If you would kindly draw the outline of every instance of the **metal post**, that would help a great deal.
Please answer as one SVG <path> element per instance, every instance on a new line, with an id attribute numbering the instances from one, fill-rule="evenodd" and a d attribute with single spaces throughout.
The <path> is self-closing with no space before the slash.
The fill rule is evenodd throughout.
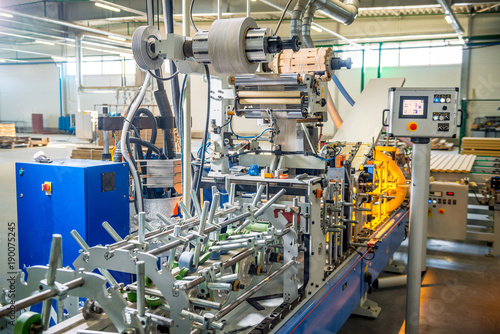
<path id="1" fill-rule="evenodd" d="M 146 216 L 145 212 L 139 212 L 138 217 L 138 239 L 139 243 L 144 243 L 145 235 L 145 216 Z"/>
<path id="2" fill-rule="evenodd" d="M 47 286 L 52 286 L 55 282 L 56 273 L 58 265 L 58 259 L 62 251 L 62 236 L 59 234 L 53 234 L 50 255 L 47 274 L 46 280 Z M 42 313 L 42 321 L 44 329 L 47 330 L 50 324 L 50 316 L 52 304 L 52 300 L 48 299 L 43 302 Z"/>
<path id="3" fill-rule="evenodd" d="M 145 306 L 146 308 L 145 299 L 145 262 L 143 261 L 139 261 L 136 263 L 137 285 L 137 308 L 138 316 L 140 317 L 144 317 L 145 315 Z"/>
<path id="4" fill-rule="evenodd" d="M 250 0 L 247 0 L 246 3 L 246 16 L 249 17 L 250 17 L 251 7 L 251 5 Z"/>
<path id="5" fill-rule="evenodd" d="M 420 295 L 421 285 L 422 255 L 422 245 L 427 222 L 427 205 L 429 189 L 430 144 L 428 138 L 414 138 L 412 162 L 412 185 L 410 205 L 410 220 L 409 243 L 408 266 L 408 276 L 405 331 L 406 334 L 419 334 Z"/>
<path id="6" fill-rule="evenodd" d="M 183 202 L 187 208 L 191 208 L 191 196 L 190 192 L 192 179 L 191 178 L 191 107 L 190 84 L 190 78 L 186 78 L 186 85 L 184 91 L 185 103 L 183 109 L 183 115 L 179 115 L 182 119 L 182 150 L 183 154 L 182 175 L 182 188 Z M 184 36 L 190 36 L 190 5 L 189 0 L 182 0 L 182 32 Z M 180 101 L 181 105 L 184 101 Z"/>

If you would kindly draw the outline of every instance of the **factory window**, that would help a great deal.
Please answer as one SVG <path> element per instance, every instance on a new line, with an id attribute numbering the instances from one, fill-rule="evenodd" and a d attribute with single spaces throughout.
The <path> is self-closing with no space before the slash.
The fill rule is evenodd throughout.
<path id="1" fill-rule="evenodd" d="M 413 66 L 442 65 L 461 64 L 462 60 L 462 46 L 458 40 L 438 40 L 434 41 L 396 42 L 387 42 L 382 44 L 381 49 L 381 56 L 380 63 L 382 67 Z M 343 58 L 351 58 L 353 62 L 353 68 L 361 68 L 363 65 L 363 52 L 364 54 L 364 66 L 367 68 L 374 67 L 378 67 L 379 57 L 379 43 L 372 43 L 368 44 L 364 44 L 365 48 L 364 52 L 358 48 L 351 46 L 345 46 L 336 52 Z"/>
<path id="2" fill-rule="evenodd" d="M 109 57 L 85 57 L 83 61 L 82 68 L 82 75 L 121 75 L 122 71 L 123 61 L 125 62 L 124 67 L 125 75 L 134 75 L 136 70 L 135 59 L 125 59 L 124 61 L 122 57 L 111 56 Z M 67 61 L 67 71 L 68 75 L 72 76 L 76 76 L 76 64 L 74 58 Z"/>
<path id="3" fill-rule="evenodd" d="M 400 44 L 401 51 L 400 52 L 400 66 L 409 66 L 430 65 L 430 41 L 424 42 L 405 42 Z"/>

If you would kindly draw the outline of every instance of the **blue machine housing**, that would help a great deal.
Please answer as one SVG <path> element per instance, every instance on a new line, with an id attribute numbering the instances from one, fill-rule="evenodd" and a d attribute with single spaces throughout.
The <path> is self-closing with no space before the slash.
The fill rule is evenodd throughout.
<path id="1" fill-rule="evenodd" d="M 48 263 L 53 234 L 61 234 L 63 239 L 63 266 L 72 266 L 72 262 L 78 257 L 80 247 L 70 234 L 74 228 L 90 246 L 110 244 L 115 242 L 101 225 L 105 220 L 123 237 L 129 234 L 129 184 L 128 167 L 126 163 L 120 163 L 85 160 L 56 160 L 51 163 L 16 163 L 17 211 L 18 215 L 19 257 L 20 270 L 30 266 Z M 119 281 L 126 282 L 130 281 L 130 274 L 118 274 L 114 277 Z M 41 189 L 44 182 L 51 182 L 52 192 L 46 192 Z"/>
<path id="2" fill-rule="evenodd" d="M 315 295 L 311 298 L 276 331 L 277 334 L 316 334 L 337 333 L 347 320 L 369 288 L 369 284 L 365 280 L 366 273 L 370 273 L 373 281 L 380 273 L 406 237 L 407 232 L 406 228 L 408 221 L 408 210 L 402 209 L 388 222 L 389 227 L 383 234 L 379 236 L 375 256 L 371 253 L 365 254 L 366 249 L 360 254 L 355 254 L 351 256 L 335 275 L 331 277 Z"/>

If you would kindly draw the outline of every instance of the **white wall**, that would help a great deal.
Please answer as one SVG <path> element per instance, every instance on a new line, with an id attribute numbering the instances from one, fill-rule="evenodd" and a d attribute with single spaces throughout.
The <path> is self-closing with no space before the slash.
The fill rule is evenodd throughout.
<path id="1" fill-rule="evenodd" d="M 59 73 L 56 64 L 45 64 L 43 65 L 0 65 L 0 121 L 5 122 L 15 121 L 21 126 L 31 127 L 31 113 L 40 113 L 44 114 L 44 127 L 57 127 L 60 109 L 59 96 Z"/>

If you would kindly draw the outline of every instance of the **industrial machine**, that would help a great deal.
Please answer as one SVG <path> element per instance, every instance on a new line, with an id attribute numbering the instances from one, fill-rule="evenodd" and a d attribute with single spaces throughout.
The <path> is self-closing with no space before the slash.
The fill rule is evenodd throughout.
<path id="1" fill-rule="evenodd" d="M 114 241 L 86 245 L 76 231 L 70 232 L 83 248 L 70 267 L 63 267 L 60 260 L 61 236 L 54 234 L 48 265 L 26 267 L 28 277 L 18 274 L 11 286 L 15 291 L 15 301 L 5 289 L 0 297 L 0 319 L 41 302 L 49 306 L 51 298 L 62 301 L 70 297 L 87 298 L 81 313 L 49 328 L 50 308 L 44 305 L 41 315 L 27 312 L 6 325 L 18 332 L 139 333 L 309 333 L 324 328 L 336 333 L 352 312 L 373 317 L 379 316 L 380 308 L 366 298 L 371 286 L 408 233 L 408 157 L 400 141 L 381 138 L 383 109 L 387 107 L 388 88 L 403 85 L 403 79 L 381 80 L 369 85 L 332 141 L 321 141 L 321 127 L 328 117 L 336 117 L 326 84 L 339 68 L 350 68 L 350 61 L 337 58 L 330 48 L 299 48 L 299 38 L 283 40 L 268 29 L 259 28 L 251 18 L 216 20 L 209 31 L 198 31 L 192 39 L 170 33 L 164 40 L 158 30 L 151 25 L 137 29 L 133 37 L 133 51 L 138 65 L 147 72 L 145 82 L 122 122 L 121 150 L 132 176 L 132 187 L 137 208 L 137 229 L 125 237 L 120 235 L 117 224 L 103 224 L 103 229 L 94 229 L 97 234 L 109 233 Z M 182 152 L 184 165 L 194 165 L 193 187 L 178 204 L 181 216 L 174 217 L 160 212 L 146 212 L 142 199 L 145 184 L 138 175 L 136 165 L 127 153 L 126 138 L 131 126 L 141 122 L 134 119 L 152 76 L 157 77 L 164 59 L 174 61 L 179 73 L 206 74 L 208 90 L 207 123 L 198 159 L 193 159 L 189 152 Z M 396 88 L 390 91 L 389 133 L 400 136 L 455 132 L 457 91 L 405 90 Z M 232 123 L 234 116 L 259 121 L 269 126 L 258 136 L 245 139 L 233 132 Z M 132 283 L 117 280 L 113 272 L 136 274 Z M 145 218 L 155 213 L 160 223 L 154 226 Z M 199 196 L 199 188 L 211 190 L 210 198 Z M 445 97 L 445 101 L 431 106 L 435 95 Z M 68 317 L 63 308 L 58 308 L 60 321 Z M 268 148 L 261 148 L 263 135 L 268 137 Z M 352 131 L 361 120 L 364 131 Z M 266 63 L 261 72 L 255 73 L 260 63 Z M 212 150 L 205 153 L 209 142 Z M 99 217 L 94 222 L 103 223 Z"/>

